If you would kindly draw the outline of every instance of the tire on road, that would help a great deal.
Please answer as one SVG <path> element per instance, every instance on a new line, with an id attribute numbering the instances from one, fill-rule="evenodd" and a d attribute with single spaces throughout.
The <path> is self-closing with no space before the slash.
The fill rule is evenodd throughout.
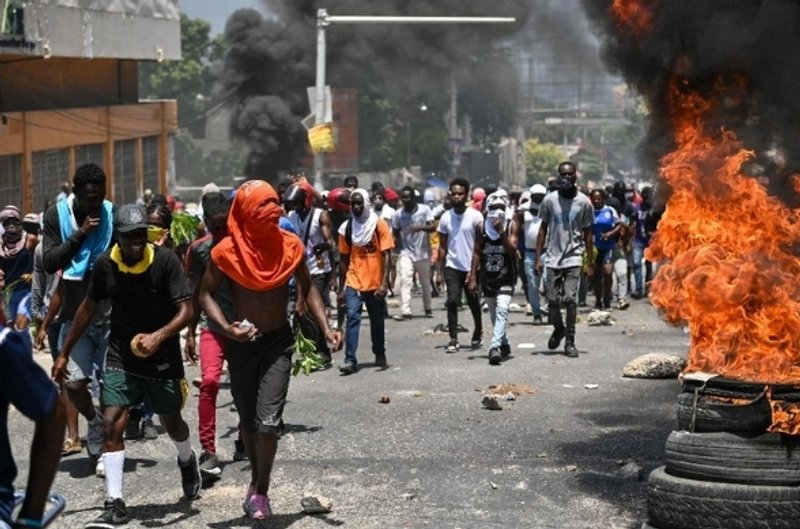
<path id="1" fill-rule="evenodd" d="M 772 422 L 770 405 L 766 397 L 761 396 L 746 404 L 732 404 L 710 397 L 685 392 L 678 395 L 677 421 L 679 430 L 698 432 L 754 432 L 763 433 Z"/>
<path id="2" fill-rule="evenodd" d="M 709 433 L 692 433 L 685 431 L 673 431 L 666 441 L 666 472 L 675 476 L 704 481 L 773 486 L 796 486 L 800 484 L 800 442 L 792 437 L 779 434 L 765 434 L 757 435 L 742 433 L 717 432 Z"/>
<path id="3" fill-rule="evenodd" d="M 758 486 L 700 481 L 673 476 L 667 473 L 664 466 L 651 472 L 648 484 L 648 518 L 650 523 L 661 529 L 751 529 L 757 527 L 768 527 L 772 529 L 796 529 L 800 518 L 800 487 L 784 487 Z"/>

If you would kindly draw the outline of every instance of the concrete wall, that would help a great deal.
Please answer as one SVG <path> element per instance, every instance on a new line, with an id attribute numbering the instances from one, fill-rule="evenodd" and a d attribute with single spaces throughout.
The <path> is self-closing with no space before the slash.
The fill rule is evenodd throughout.
<path id="1" fill-rule="evenodd" d="M 87 60 L 81 59 L 54 58 L 49 60 L 41 59 L 0 62 L 0 112 L 43 110 L 127 104 L 135 104 L 138 100 L 138 80 L 137 65 L 135 61 L 104 59 Z"/>

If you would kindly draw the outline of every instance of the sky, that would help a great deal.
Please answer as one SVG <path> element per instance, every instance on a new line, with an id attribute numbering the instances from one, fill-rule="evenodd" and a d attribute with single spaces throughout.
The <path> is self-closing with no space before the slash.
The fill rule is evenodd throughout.
<path id="1" fill-rule="evenodd" d="M 229 15 L 238 9 L 243 8 L 254 8 L 264 11 L 263 3 L 259 0 L 180 0 L 180 10 L 191 18 L 200 18 L 210 22 L 212 30 L 212 36 L 222 32 L 224 29 L 225 23 Z"/>

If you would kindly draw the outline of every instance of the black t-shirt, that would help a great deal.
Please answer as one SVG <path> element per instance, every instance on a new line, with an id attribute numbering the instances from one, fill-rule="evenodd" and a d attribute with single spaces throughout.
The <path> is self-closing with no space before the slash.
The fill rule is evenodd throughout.
<path id="1" fill-rule="evenodd" d="M 161 328 L 174 318 L 177 312 L 177 304 L 191 298 L 179 257 L 171 250 L 155 247 L 154 261 L 146 271 L 140 274 L 121 273 L 118 266 L 111 258 L 109 251 L 98 257 L 87 295 L 92 300 L 111 299 L 111 331 L 105 368 L 121 370 L 148 378 L 167 379 L 178 379 L 184 376 L 179 334 L 165 340 L 158 351 L 148 358 L 140 358 L 132 354 L 130 343 L 134 336 L 140 333 L 151 333 Z"/>
<path id="2" fill-rule="evenodd" d="M 483 247 L 483 253 L 481 261 L 480 275 L 483 293 L 487 296 L 495 296 L 499 294 L 506 294 L 513 295 L 515 283 L 517 279 L 516 256 L 509 256 L 501 238 L 493 241 L 484 230 L 482 235 Z M 506 226 L 506 231 L 510 229 L 511 223 L 508 219 Z"/>

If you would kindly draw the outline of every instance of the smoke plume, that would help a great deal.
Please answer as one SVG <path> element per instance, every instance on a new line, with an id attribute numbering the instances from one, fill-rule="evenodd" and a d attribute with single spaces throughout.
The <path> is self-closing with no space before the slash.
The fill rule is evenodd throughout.
<path id="1" fill-rule="evenodd" d="M 746 148 L 756 152 L 756 158 L 747 168 L 749 174 L 767 185 L 769 192 L 793 207 L 798 204 L 798 196 L 792 187 L 790 177 L 800 171 L 800 36 L 796 29 L 800 23 L 800 4 L 794 0 L 629 0 L 583 0 L 583 7 L 601 37 L 604 60 L 644 96 L 651 113 L 649 132 L 642 145 L 643 162 L 653 168 L 661 157 L 674 147 L 668 112 L 669 86 L 676 84 L 717 102 L 706 124 L 709 132 L 719 135 L 723 129 L 733 131 Z M 611 11 L 612 4 L 626 4 L 625 9 L 643 8 L 652 14 L 640 19 L 641 28 L 624 27 Z"/>

